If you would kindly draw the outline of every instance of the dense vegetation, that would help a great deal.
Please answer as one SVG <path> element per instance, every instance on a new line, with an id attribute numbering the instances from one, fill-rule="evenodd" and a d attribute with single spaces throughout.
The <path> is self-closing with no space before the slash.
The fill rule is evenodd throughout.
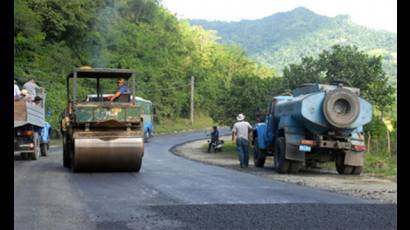
<path id="1" fill-rule="evenodd" d="M 195 26 L 191 26 L 186 22 L 177 20 L 175 16 L 160 6 L 158 1 L 148 0 L 73 0 L 69 1 L 59 0 L 16 0 L 14 5 L 15 29 L 15 75 L 20 84 L 33 75 L 48 91 L 47 108 L 52 114 L 49 119 L 54 127 L 58 129 L 58 117 L 66 105 L 64 76 L 75 67 L 90 65 L 94 67 L 127 68 L 134 70 L 137 74 L 137 94 L 153 101 L 156 106 L 160 120 L 182 117 L 189 117 L 190 81 L 191 76 L 195 76 L 195 107 L 215 118 L 212 111 L 222 110 L 220 104 L 227 96 L 226 92 L 230 87 L 232 79 L 239 77 L 252 79 L 257 83 L 263 78 L 270 78 L 275 75 L 273 70 L 258 64 L 246 56 L 245 52 L 238 47 L 222 45 L 217 42 L 214 34 Z M 91 82 L 83 81 L 80 86 L 79 92 L 84 94 L 87 88 L 92 88 Z M 115 90 L 104 84 L 105 89 Z"/>
<path id="2" fill-rule="evenodd" d="M 318 15 L 306 8 L 300 7 L 288 12 L 279 13 L 257 20 L 244 20 L 237 22 L 228 22 L 197 20 L 191 20 L 190 22 L 195 25 L 201 25 L 206 29 L 215 30 L 221 38 L 221 41 L 226 44 L 237 44 L 245 49 L 247 53 L 262 63 L 268 64 L 280 71 L 291 63 L 299 63 L 302 56 L 315 56 L 324 50 L 337 44 L 342 45 L 354 45 L 369 54 L 377 56 L 381 55 L 384 69 L 390 78 L 395 81 L 397 74 L 397 34 L 388 32 L 372 30 L 362 26 L 357 25 L 351 22 L 348 16 L 344 15 L 333 17 L 329 17 Z"/>
<path id="3" fill-rule="evenodd" d="M 192 26 L 186 21 L 179 20 L 155 0 L 47 0 L 14 0 L 14 11 L 15 23 L 14 28 L 15 76 L 21 84 L 33 75 L 40 85 L 45 87 L 48 93 L 46 103 L 47 109 L 52 115 L 48 119 L 56 130 L 59 126 L 59 116 L 66 105 L 65 77 L 73 68 L 85 65 L 96 67 L 125 68 L 134 70 L 137 74 L 137 94 L 154 102 L 158 117 L 164 131 L 175 122 L 183 118 L 189 118 L 190 104 L 190 78 L 195 75 L 195 107 L 202 116 L 211 117 L 215 123 L 231 125 L 238 113 L 245 113 L 249 121 L 253 121 L 257 115 L 264 115 L 267 103 L 272 96 L 290 92 L 293 87 L 306 82 L 328 82 L 333 79 L 346 78 L 355 86 L 362 89 L 363 96 L 375 104 L 376 114 L 372 123 L 365 128 L 376 141 L 385 136 L 386 127 L 384 123 L 387 118 L 393 121 L 394 127 L 396 118 L 395 91 L 394 85 L 389 84 L 383 66 L 384 57 L 376 57 L 362 51 L 365 46 L 338 46 L 328 47 L 313 55 L 299 54 L 300 61 L 286 61 L 286 67 L 280 75 L 272 68 L 259 63 L 249 57 L 243 49 L 235 45 L 219 44 L 215 32 L 205 30 L 198 26 Z M 295 35 L 292 29 L 301 27 L 296 24 L 285 33 L 274 33 L 276 37 L 298 36 L 308 38 L 304 33 L 317 31 L 316 27 L 308 27 L 308 21 L 302 20 L 303 31 Z M 80 83 L 79 93 L 83 95 L 95 85 L 86 80 Z M 245 47 L 249 49 L 261 49 L 266 45 L 264 39 L 253 41 L 255 47 Z M 103 85 L 106 93 L 111 93 L 115 89 L 112 81 Z M 390 35 L 386 33 L 377 38 L 382 45 Z M 277 48 L 290 47 L 282 43 L 277 43 Z M 396 45 L 392 45 L 388 50 L 394 50 Z M 313 44 L 307 43 L 304 48 L 308 48 Z M 248 30 L 243 30 L 246 39 Z M 321 46 L 312 46 L 319 50 Z M 340 35 L 334 33 L 335 39 Z M 314 23 L 324 23 L 320 20 Z"/>

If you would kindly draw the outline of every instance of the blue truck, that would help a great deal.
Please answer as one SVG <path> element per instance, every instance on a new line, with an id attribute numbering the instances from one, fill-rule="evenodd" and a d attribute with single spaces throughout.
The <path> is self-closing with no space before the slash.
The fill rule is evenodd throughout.
<path id="1" fill-rule="evenodd" d="M 43 88 L 38 88 L 35 93 L 43 99 L 39 104 L 35 104 L 29 101 L 21 100 L 14 101 L 14 154 L 20 154 L 23 159 L 28 159 L 37 160 L 40 156 L 47 156 L 49 148 L 49 140 L 51 133 L 51 126 L 45 119 L 45 94 Z"/>
<path id="2" fill-rule="evenodd" d="M 363 131 L 363 126 L 372 120 L 372 105 L 360 96 L 360 89 L 347 86 L 342 82 L 338 81 L 330 84 L 305 84 L 293 90 L 292 96 L 274 96 L 268 107 L 265 122 L 256 124 L 254 148 L 254 162 L 256 167 L 264 167 L 266 156 L 273 156 L 275 170 L 280 173 L 297 173 L 304 166 L 309 166 L 334 160 L 338 174 L 351 174 L 358 175 L 362 172 L 364 161 L 364 153 L 366 149 Z"/>

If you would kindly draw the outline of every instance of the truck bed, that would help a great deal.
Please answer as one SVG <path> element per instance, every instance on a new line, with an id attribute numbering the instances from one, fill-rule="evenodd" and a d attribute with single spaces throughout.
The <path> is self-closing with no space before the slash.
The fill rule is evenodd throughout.
<path id="1" fill-rule="evenodd" d="M 43 110 L 45 109 L 40 106 L 24 101 L 15 101 L 14 104 L 14 128 L 19 127 L 28 124 L 34 125 L 39 127 L 43 127 L 45 122 L 44 117 L 45 111 Z"/>

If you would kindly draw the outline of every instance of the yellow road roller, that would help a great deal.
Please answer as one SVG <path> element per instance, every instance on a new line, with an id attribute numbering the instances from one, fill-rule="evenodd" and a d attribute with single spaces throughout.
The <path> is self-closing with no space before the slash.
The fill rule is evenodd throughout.
<path id="1" fill-rule="evenodd" d="M 63 138 L 63 166 L 69 168 L 74 172 L 126 171 L 140 172 L 144 152 L 143 127 L 143 119 L 141 115 L 141 108 L 136 105 L 134 97 L 135 87 L 135 75 L 133 71 L 125 69 L 87 68 L 77 68 L 67 75 L 66 81 L 67 85 L 67 106 L 61 117 L 61 130 Z M 92 93 L 98 95 L 91 100 L 87 95 Z M 115 97 L 111 96 L 106 97 L 104 93 L 114 93 Z"/>

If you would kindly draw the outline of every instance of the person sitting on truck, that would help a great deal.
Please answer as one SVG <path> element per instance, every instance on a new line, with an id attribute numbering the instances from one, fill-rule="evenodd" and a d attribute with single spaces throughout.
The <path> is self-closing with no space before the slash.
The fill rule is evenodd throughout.
<path id="1" fill-rule="evenodd" d="M 17 84 L 17 82 L 18 81 L 14 80 L 14 99 L 15 101 L 20 99 L 21 97 L 21 92 Z"/>
<path id="2" fill-rule="evenodd" d="M 116 93 L 112 96 L 109 97 L 109 101 L 113 101 L 117 98 L 121 96 L 122 94 L 129 93 L 129 91 L 128 87 L 125 83 L 125 79 L 122 78 L 117 81 L 117 83 L 118 87 Z"/>
<path id="3" fill-rule="evenodd" d="M 35 82 L 35 81 L 32 77 L 30 80 L 23 85 L 23 88 L 27 90 L 30 95 L 32 95 L 32 97 L 35 97 L 36 95 L 36 90 L 34 89 L 39 88 L 40 88 Z"/>

